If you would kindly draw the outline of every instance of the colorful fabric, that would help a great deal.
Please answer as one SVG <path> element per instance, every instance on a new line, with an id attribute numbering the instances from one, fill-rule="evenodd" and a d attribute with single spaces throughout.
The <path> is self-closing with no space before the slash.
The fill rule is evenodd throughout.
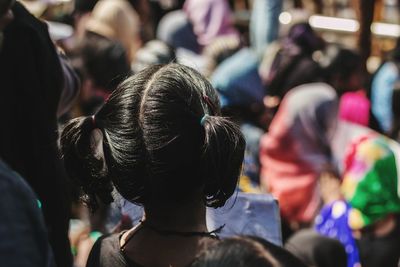
<path id="1" fill-rule="evenodd" d="M 396 165 L 396 158 L 391 146 L 397 146 L 397 144 L 382 136 L 364 137 L 352 145 L 345 160 L 345 169 L 342 186 L 342 191 L 346 200 L 348 201 L 352 208 L 349 214 L 349 226 L 353 229 L 359 229 L 372 224 L 383 218 L 390 213 L 396 213 L 400 212 L 400 199 L 398 193 L 398 171 Z"/>
<path id="2" fill-rule="evenodd" d="M 327 205 L 321 210 L 319 215 L 315 218 L 315 230 L 321 234 L 325 236 L 339 240 L 343 245 L 347 254 L 347 267 L 354 267 L 359 266 L 356 264 L 360 264 L 360 259 L 358 250 L 356 242 L 352 235 L 352 231 L 348 224 L 349 213 L 351 209 L 350 205 L 345 201 L 339 200 Z"/>
<path id="3" fill-rule="evenodd" d="M 363 91 L 357 92 L 348 92 L 342 95 L 340 99 L 339 110 L 339 118 L 343 120 L 362 125 L 367 127 L 369 122 L 370 102 Z"/>
<path id="4" fill-rule="evenodd" d="M 345 158 L 344 168 L 344 176 L 341 188 L 344 196 L 344 200 L 336 201 L 324 207 L 316 218 L 315 225 L 316 231 L 326 236 L 338 239 L 344 246 L 348 255 L 348 267 L 358 266 L 360 262 L 360 257 L 356 243 L 353 237 L 352 231 L 361 229 L 374 223 L 392 213 L 400 213 L 400 198 L 398 192 L 398 179 L 397 160 L 396 156 L 400 151 L 397 143 L 377 134 L 370 134 L 359 138 L 350 145 Z"/>

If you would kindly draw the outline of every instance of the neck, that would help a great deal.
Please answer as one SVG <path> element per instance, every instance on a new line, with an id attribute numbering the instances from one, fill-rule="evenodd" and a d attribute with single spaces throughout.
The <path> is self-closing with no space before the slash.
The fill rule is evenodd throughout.
<path id="1" fill-rule="evenodd" d="M 203 232 L 207 231 L 206 220 L 206 208 L 203 202 L 200 200 L 198 201 L 189 201 L 185 203 L 178 205 L 170 205 L 166 204 L 154 205 L 145 207 L 145 216 L 144 220 L 149 224 L 158 229 L 163 230 L 186 232 L 192 232 L 194 231 Z"/>

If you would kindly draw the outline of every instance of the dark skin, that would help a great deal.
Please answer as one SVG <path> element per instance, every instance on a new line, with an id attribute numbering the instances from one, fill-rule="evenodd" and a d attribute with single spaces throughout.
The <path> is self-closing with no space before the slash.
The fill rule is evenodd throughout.
<path id="1" fill-rule="evenodd" d="M 210 237 L 195 236 L 187 237 L 176 235 L 164 235 L 141 224 L 126 232 L 121 238 L 120 245 L 123 246 L 127 240 L 129 240 L 125 246 L 124 253 L 127 257 L 138 264 L 145 266 L 163 267 L 166 266 L 181 267 L 189 265 L 200 252 L 218 241 Z M 197 193 L 191 201 L 176 205 L 171 205 L 167 203 L 162 203 L 145 206 L 145 216 L 144 221 L 156 229 L 180 232 L 208 232 L 206 224 L 206 208 L 201 193 Z"/>

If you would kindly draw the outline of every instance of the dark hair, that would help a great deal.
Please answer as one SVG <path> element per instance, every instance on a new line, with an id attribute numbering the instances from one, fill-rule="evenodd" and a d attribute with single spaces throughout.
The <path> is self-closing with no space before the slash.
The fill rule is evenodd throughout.
<path id="1" fill-rule="evenodd" d="M 325 58 L 321 61 L 328 84 L 334 77 L 338 77 L 340 80 L 345 81 L 349 79 L 355 72 L 361 68 L 362 64 L 361 56 L 358 52 L 342 47 L 339 45 L 330 45 L 326 50 Z"/>
<path id="2" fill-rule="evenodd" d="M 219 242 L 205 251 L 192 263 L 191 267 L 280 267 L 282 266 L 274 256 L 265 248 L 263 244 L 251 238 L 242 236 L 243 237 L 234 237 L 225 239 Z"/>
<path id="3" fill-rule="evenodd" d="M 98 1 L 99 0 L 75 0 L 74 5 L 74 13 L 86 13 L 91 12 Z"/>
<path id="4" fill-rule="evenodd" d="M 101 88 L 107 92 L 112 92 L 125 78 L 131 74 L 130 66 L 123 46 L 117 42 L 89 33 L 82 42 L 78 50 L 78 55 L 82 60 L 84 74 L 89 78 L 93 80 L 94 84 L 98 87 Z"/>
<path id="5" fill-rule="evenodd" d="M 221 116 L 217 94 L 208 81 L 193 69 L 177 64 L 151 66 L 124 81 L 111 95 L 95 116 L 95 124 L 90 117 L 80 117 L 70 121 L 63 130 L 61 136 L 61 148 L 68 174 L 80 183 L 86 195 L 86 200 L 91 207 L 96 208 L 96 196 L 106 203 L 112 202 L 111 192 L 113 184 L 124 198 L 138 204 L 158 203 L 167 201 L 180 202 L 191 198 L 194 192 L 202 191 L 206 205 L 213 207 L 221 207 L 234 192 L 241 169 L 245 145 L 245 141 L 237 125 Z M 105 137 L 103 142 L 105 169 L 101 160 L 96 159 L 90 147 L 90 135 L 95 128 L 99 128 Z"/>
<path id="6" fill-rule="evenodd" d="M 293 25 L 290 29 L 287 37 L 288 41 L 295 44 L 301 48 L 304 53 L 308 54 L 312 54 L 314 51 L 319 50 L 324 48 L 325 44 L 323 40 L 312 28 L 309 23 L 298 23 Z"/>

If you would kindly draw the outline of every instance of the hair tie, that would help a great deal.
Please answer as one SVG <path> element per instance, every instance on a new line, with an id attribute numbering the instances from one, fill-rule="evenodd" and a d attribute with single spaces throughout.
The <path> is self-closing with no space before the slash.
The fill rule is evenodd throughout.
<path id="1" fill-rule="evenodd" d="M 212 113 L 213 114 L 215 115 L 217 110 L 215 106 L 212 102 L 210 98 L 207 95 L 203 94 L 202 97 L 205 102 Z"/>
<path id="2" fill-rule="evenodd" d="M 201 118 L 200 123 L 203 127 L 205 123 L 205 120 L 208 119 L 206 118 L 210 116 L 207 114 L 206 114 Z"/>

